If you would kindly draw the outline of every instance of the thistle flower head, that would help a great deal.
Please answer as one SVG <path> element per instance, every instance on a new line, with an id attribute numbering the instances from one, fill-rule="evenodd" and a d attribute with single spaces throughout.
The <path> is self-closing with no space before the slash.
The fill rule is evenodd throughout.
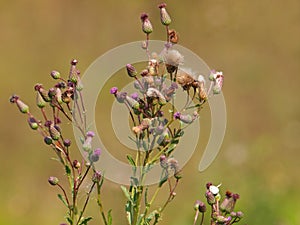
<path id="1" fill-rule="evenodd" d="M 53 142 L 52 138 L 48 136 L 46 136 L 45 138 L 44 136 L 44 141 L 47 145 L 51 145 Z"/>
<path id="2" fill-rule="evenodd" d="M 53 186 L 57 185 L 59 182 L 58 178 L 56 177 L 51 176 L 50 178 L 49 176 L 48 182 Z"/>
<path id="3" fill-rule="evenodd" d="M 92 131 L 88 131 L 86 134 L 87 137 L 94 137 L 95 135 L 96 134 Z"/>
<path id="4" fill-rule="evenodd" d="M 70 147 L 71 145 L 71 141 L 69 139 L 65 139 L 63 142 L 64 146 L 66 147 Z"/>
<path id="5" fill-rule="evenodd" d="M 59 72 L 54 70 L 50 73 L 50 74 L 53 79 L 59 79 L 61 76 Z"/>
<path id="6" fill-rule="evenodd" d="M 29 113 L 29 106 L 24 103 L 24 102 L 19 99 L 19 96 L 15 95 L 12 95 L 10 99 L 11 104 L 12 103 L 16 103 L 17 106 L 21 113 L 25 113 L 23 114 Z"/>
<path id="7" fill-rule="evenodd" d="M 144 33 L 149 34 L 153 32 L 153 28 L 151 22 L 150 22 L 148 14 L 144 13 L 142 13 L 140 19 L 141 17 L 142 25 L 142 29 Z"/>
<path id="8" fill-rule="evenodd" d="M 110 90 L 110 94 L 116 94 L 118 92 L 118 88 L 116 87 L 112 87 Z"/>
<path id="9" fill-rule="evenodd" d="M 102 173 L 99 171 L 95 171 L 94 175 L 93 173 L 92 181 L 96 183 L 99 183 L 100 182 L 102 177 Z"/>
<path id="10" fill-rule="evenodd" d="M 96 148 L 98 149 L 95 149 L 93 153 L 91 154 L 89 158 L 91 162 L 92 163 L 97 162 L 99 159 L 101 153 L 101 149 L 100 148 Z"/>
<path id="11" fill-rule="evenodd" d="M 39 122 L 32 116 L 31 115 L 28 119 L 28 123 L 31 129 L 36 130 L 37 130 L 39 126 Z"/>
<path id="12" fill-rule="evenodd" d="M 131 77 L 136 77 L 138 73 L 137 72 L 134 66 L 130 64 L 127 64 L 126 66 L 127 74 Z"/>
<path id="13" fill-rule="evenodd" d="M 161 22 L 162 24 L 167 26 L 171 24 L 171 19 L 166 9 L 166 3 L 162 3 L 157 6 L 160 8 L 160 16 Z"/>

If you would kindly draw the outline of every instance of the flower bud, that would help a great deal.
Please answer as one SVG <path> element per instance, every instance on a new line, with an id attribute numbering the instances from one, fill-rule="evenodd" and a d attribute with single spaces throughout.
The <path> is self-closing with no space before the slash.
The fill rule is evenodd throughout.
<path id="1" fill-rule="evenodd" d="M 116 87 L 112 87 L 110 90 L 110 94 L 116 94 L 118 92 L 118 88 Z"/>
<path id="2" fill-rule="evenodd" d="M 61 136 L 60 131 L 59 131 L 57 126 L 54 126 L 53 122 L 49 127 L 49 131 L 50 135 L 53 140 L 58 140 L 60 137 Z"/>
<path id="3" fill-rule="evenodd" d="M 98 148 L 94 150 L 93 154 L 90 155 L 90 159 L 91 163 L 96 162 L 98 161 L 101 153 L 101 149 L 99 148 Z"/>
<path id="4" fill-rule="evenodd" d="M 79 161 L 78 160 L 74 160 L 72 164 L 75 169 L 79 169 L 81 165 Z"/>
<path id="5" fill-rule="evenodd" d="M 66 147 L 70 147 L 71 143 L 72 142 L 68 139 L 65 139 L 63 142 L 64 146 Z"/>
<path id="6" fill-rule="evenodd" d="M 127 72 L 130 77 L 136 77 L 138 73 L 137 72 L 135 68 L 135 67 L 130 64 L 127 64 L 126 66 Z"/>
<path id="7" fill-rule="evenodd" d="M 46 105 L 46 103 L 39 92 L 37 92 L 36 95 L 36 103 L 39 108 L 44 108 Z"/>
<path id="8" fill-rule="evenodd" d="M 167 169 L 168 166 L 167 161 L 167 157 L 165 155 L 161 155 L 160 158 L 160 166 L 165 169 Z"/>
<path id="9" fill-rule="evenodd" d="M 92 139 L 94 136 L 95 135 L 94 132 L 90 131 L 88 131 L 86 135 L 86 138 L 83 144 L 83 150 L 87 151 L 88 152 L 90 151 L 92 147 L 91 145 Z"/>
<path id="10" fill-rule="evenodd" d="M 139 102 L 132 98 L 128 96 L 126 96 L 126 101 L 131 108 L 135 110 L 139 109 L 140 105 L 139 106 Z"/>
<path id="11" fill-rule="evenodd" d="M 18 98 L 20 97 L 16 95 L 12 95 L 9 101 L 12 103 L 16 103 L 17 106 L 20 111 L 20 112 L 24 113 L 28 113 L 29 111 L 29 107 L 23 102 Z"/>
<path id="12" fill-rule="evenodd" d="M 47 91 L 43 88 L 42 84 L 36 84 L 34 87 L 35 90 L 38 91 L 45 102 L 50 102 L 51 100 L 49 97 L 48 92 L 49 91 Z"/>
<path id="13" fill-rule="evenodd" d="M 48 136 L 44 137 L 44 142 L 48 145 L 52 144 L 53 142 L 52 138 Z"/>
<path id="14" fill-rule="evenodd" d="M 207 201 L 209 205 L 212 205 L 216 202 L 215 197 L 210 191 L 206 191 L 205 195 L 207 199 Z"/>
<path id="15" fill-rule="evenodd" d="M 243 212 L 239 211 L 237 212 L 236 213 L 236 217 L 241 218 L 239 219 L 243 218 L 244 215 Z"/>
<path id="16" fill-rule="evenodd" d="M 52 75 L 50 76 L 54 79 L 59 79 L 61 77 L 59 72 L 54 70 L 53 70 L 50 75 Z"/>
<path id="17" fill-rule="evenodd" d="M 163 3 L 158 6 L 160 9 L 160 16 L 161 22 L 162 24 L 167 26 L 170 25 L 171 21 L 171 19 L 167 11 L 166 10 L 166 5 L 167 4 Z"/>
<path id="18" fill-rule="evenodd" d="M 206 207 L 205 203 L 201 202 L 199 204 L 199 212 L 203 213 L 206 212 Z"/>
<path id="19" fill-rule="evenodd" d="M 20 112 L 24 113 L 28 113 L 29 111 L 29 106 L 25 104 L 25 103 L 18 99 L 16 102 L 18 109 L 19 107 Z"/>
<path id="20" fill-rule="evenodd" d="M 56 94 L 56 89 L 54 88 L 50 88 L 48 92 L 49 99 L 50 97 L 52 99 Z"/>
<path id="21" fill-rule="evenodd" d="M 63 103 L 62 98 L 62 93 L 60 88 L 56 88 L 56 92 L 55 96 L 58 103 L 61 104 Z"/>
<path id="22" fill-rule="evenodd" d="M 153 29 L 152 25 L 149 19 L 148 14 L 144 13 L 142 13 L 141 18 L 140 16 L 142 23 L 142 29 L 144 33 L 148 34 L 152 33 Z"/>
<path id="23" fill-rule="evenodd" d="M 51 177 L 53 176 L 49 177 L 48 182 L 52 185 L 54 186 L 58 184 L 59 181 L 57 177 Z"/>
<path id="24" fill-rule="evenodd" d="M 92 179 L 93 182 L 98 183 L 101 181 L 102 175 L 100 171 L 96 171 L 93 176 Z"/>
<path id="25" fill-rule="evenodd" d="M 120 103 L 124 103 L 125 99 L 126 99 L 127 93 L 125 92 L 117 92 L 115 96 L 116 96 L 117 101 Z"/>
<path id="26" fill-rule="evenodd" d="M 39 126 L 38 122 L 34 117 L 30 116 L 28 119 L 28 123 L 31 128 L 31 129 L 36 130 L 37 130 L 37 129 Z"/>

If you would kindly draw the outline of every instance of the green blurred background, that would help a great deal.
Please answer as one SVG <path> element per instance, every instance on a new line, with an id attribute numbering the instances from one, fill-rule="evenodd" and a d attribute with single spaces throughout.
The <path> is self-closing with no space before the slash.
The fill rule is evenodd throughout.
<path id="1" fill-rule="evenodd" d="M 300 102 L 298 97 L 300 62 L 300 0 L 275 1 L 267 0 L 224 0 L 172 1 L 168 0 L 168 9 L 173 19 L 172 27 L 180 33 L 180 44 L 192 50 L 202 58 L 210 67 L 223 70 L 226 76 L 224 90 L 228 114 L 227 131 L 221 151 L 211 166 L 203 173 L 198 172 L 197 167 L 209 133 L 208 110 L 201 118 L 203 129 L 197 151 L 184 169 L 184 179 L 177 191 L 177 196 L 165 213 L 162 224 L 182 225 L 193 223 L 193 204 L 196 199 L 204 199 L 205 182 L 223 183 L 223 191 L 229 189 L 242 195 L 236 207 L 246 213 L 242 224 L 300 225 L 300 181 L 299 177 L 300 145 Z M 1 1 L 0 3 L 0 33 L 1 103 L 1 123 L 0 202 L 0 224 L 13 225 L 58 224 L 63 221 L 64 209 L 56 197 L 57 190 L 47 183 L 48 176 L 53 175 L 61 176 L 61 170 L 51 158 L 51 151 L 43 144 L 39 135 L 29 129 L 25 117 L 17 112 L 16 108 L 8 103 L 9 96 L 14 93 L 20 94 L 26 102 L 34 105 L 33 85 L 38 82 L 49 86 L 53 83 L 49 78 L 49 73 L 53 68 L 67 74 L 71 58 L 77 58 L 82 72 L 98 57 L 110 49 L 124 43 L 140 40 L 144 37 L 140 29 L 139 14 L 145 11 L 149 13 L 155 29 L 152 38 L 162 40 L 165 36 L 159 21 L 157 5 L 160 1 L 133 0 L 107 1 L 33 0 Z M 114 224 L 125 224 L 124 215 L 124 198 L 118 185 L 108 181 L 104 188 L 106 209 L 113 207 Z M 97 218 L 96 205 L 92 203 L 87 210 Z M 72 135 L 71 130 L 67 130 L 68 134 Z M 95 221 L 91 224 L 99 224 Z"/>

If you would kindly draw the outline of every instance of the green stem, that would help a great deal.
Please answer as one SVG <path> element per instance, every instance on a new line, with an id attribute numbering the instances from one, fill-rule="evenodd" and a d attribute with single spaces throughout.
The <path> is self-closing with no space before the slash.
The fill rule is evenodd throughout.
<path id="1" fill-rule="evenodd" d="M 85 202 L 82 210 L 81 211 L 77 222 L 76 225 L 78 225 L 82 217 L 87 205 L 90 198 L 90 196 L 94 187 L 96 183 L 94 182 L 89 191 Z"/>
<path id="2" fill-rule="evenodd" d="M 97 203 L 99 207 L 100 213 L 102 217 L 103 221 L 105 225 L 108 225 L 108 223 L 104 212 L 102 203 L 101 198 L 101 187 L 99 183 L 97 183 Z"/>

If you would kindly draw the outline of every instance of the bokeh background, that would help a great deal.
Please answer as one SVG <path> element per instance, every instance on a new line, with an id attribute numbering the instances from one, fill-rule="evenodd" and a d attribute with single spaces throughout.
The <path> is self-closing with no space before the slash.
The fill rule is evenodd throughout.
<path id="1" fill-rule="evenodd" d="M 222 183 L 223 191 L 229 189 L 240 194 L 241 198 L 236 207 L 246 213 L 242 224 L 300 225 L 300 181 L 299 177 L 300 145 L 300 103 L 299 99 L 300 67 L 300 1 L 296 0 L 275 1 L 265 0 L 200 0 L 172 1 L 168 0 L 168 10 L 173 19 L 172 27 L 180 33 L 180 43 L 200 56 L 210 67 L 223 70 L 226 76 L 224 91 L 228 115 L 226 136 L 218 157 L 204 173 L 199 173 L 197 167 L 209 133 L 208 111 L 204 111 L 201 120 L 203 127 L 198 148 L 188 165 L 184 167 L 184 179 L 178 189 L 176 198 L 164 214 L 163 224 L 181 225 L 193 223 L 193 204 L 196 199 L 204 199 L 205 182 Z M 49 86 L 53 83 L 49 77 L 49 73 L 53 68 L 67 74 L 71 58 L 76 58 L 80 61 L 79 67 L 83 72 L 96 58 L 112 48 L 122 44 L 143 39 L 139 17 L 140 13 L 145 11 L 149 13 L 155 29 L 152 38 L 162 40 L 165 36 L 159 20 L 157 5 L 161 1 L 151 0 L 104 1 L 96 0 L 83 1 L 73 0 L 29 0 L 7 1 L 1 0 L 0 5 L 0 48 L 1 88 L 0 169 L 0 224 L 15 225 L 59 224 L 64 221 L 63 217 L 65 209 L 56 197 L 57 190 L 47 183 L 48 176 L 53 175 L 61 177 L 62 172 L 57 163 L 50 159 L 52 155 L 37 133 L 29 129 L 25 117 L 17 112 L 16 108 L 8 103 L 9 96 L 14 93 L 21 95 L 24 100 L 34 106 L 34 98 L 33 85 L 38 82 Z M 118 185 L 107 181 L 103 191 L 106 208 L 113 208 L 114 224 L 125 224 L 124 215 L 124 198 Z M 96 204 L 91 204 L 87 211 L 98 219 Z M 66 129 L 67 133 L 72 136 L 71 130 Z M 95 220 L 92 224 L 101 224 Z"/>

